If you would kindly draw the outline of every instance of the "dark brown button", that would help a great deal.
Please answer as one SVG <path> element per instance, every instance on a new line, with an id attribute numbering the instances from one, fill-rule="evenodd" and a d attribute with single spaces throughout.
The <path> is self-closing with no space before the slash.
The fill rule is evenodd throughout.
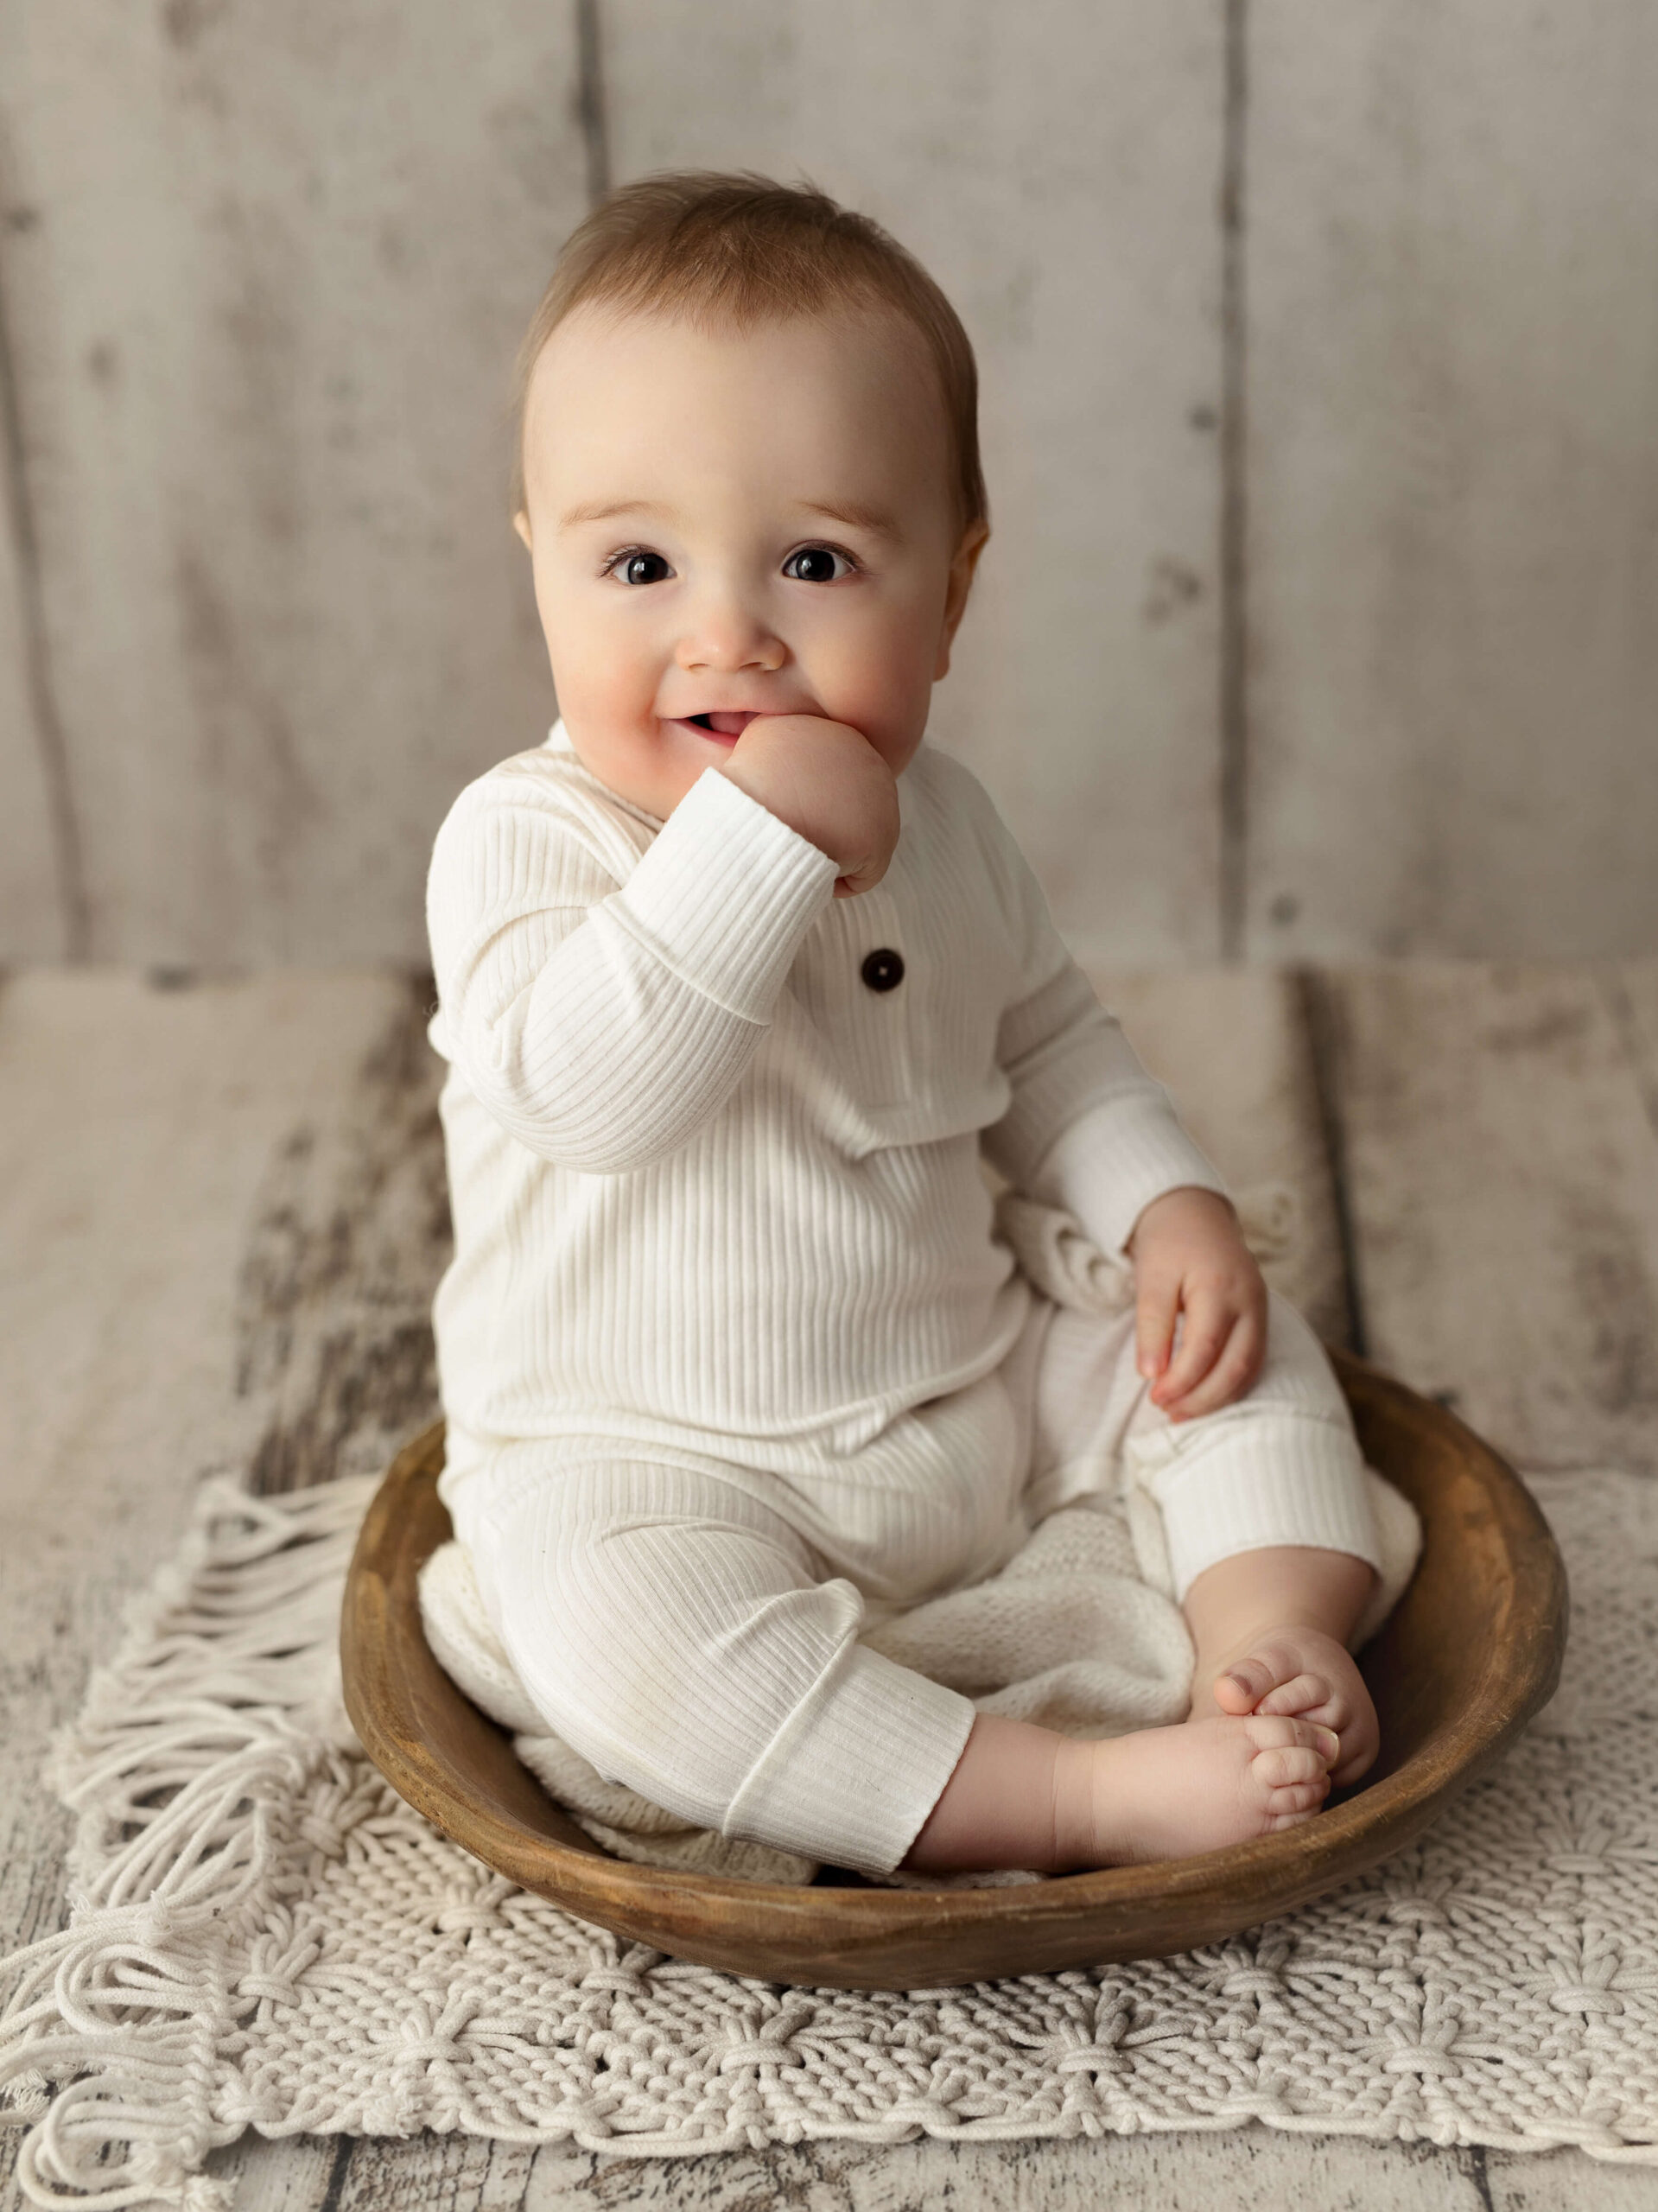
<path id="1" fill-rule="evenodd" d="M 905 963 L 899 953 L 889 947 L 871 951 L 863 961 L 861 971 L 862 982 L 872 990 L 880 993 L 890 991 L 902 982 L 905 973 Z"/>

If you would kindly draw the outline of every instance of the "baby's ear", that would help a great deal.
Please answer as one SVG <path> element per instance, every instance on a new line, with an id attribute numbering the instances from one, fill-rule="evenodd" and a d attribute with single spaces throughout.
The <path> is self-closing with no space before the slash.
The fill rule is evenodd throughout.
<path id="1" fill-rule="evenodd" d="M 521 508 L 515 512 L 512 520 L 514 529 L 526 549 L 533 550 L 530 522 L 526 511 Z"/>
<path id="2" fill-rule="evenodd" d="M 969 525 L 952 560 L 939 648 L 933 680 L 941 680 L 949 671 L 950 648 L 966 605 L 978 560 L 990 533 L 988 523 L 981 518 Z"/>

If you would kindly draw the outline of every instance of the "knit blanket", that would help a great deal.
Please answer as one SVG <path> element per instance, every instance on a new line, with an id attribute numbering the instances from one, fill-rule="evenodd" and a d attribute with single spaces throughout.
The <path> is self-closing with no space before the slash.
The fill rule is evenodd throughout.
<path id="1" fill-rule="evenodd" d="M 222 2208 L 229 2190 L 200 2171 L 209 2152 L 247 2130 L 403 2135 L 425 2127 L 651 2156 L 823 2139 L 1065 2137 L 1244 2125 L 1523 2150 L 1574 2144 L 1598 2158 L 1658 2161 L 1658 1709 L 1646 1692 L 1658 1663 L 1658 1484 L 1586 1471 L 1535 1483 L 1568 1560 L 1578 1619 L 1560 1694 L 1510 1754 L 1409 1852 L 1294 1916 L 1180 1957 L 902 1995 L 791 1989 L 721 1974 L 608 1936 L 503 1881 L 435 1833 L 390 1791 L 354 1741 L 340 1700 L 335 1638 L 343 1577 L 372 1478 L 259 1500 L 221 1478 L 204 1487 L 182 1555 L 135 1609 L 125 1643 L 58 1750 L 53 1780 L 78 1817 L 68 1925 L 5 1963 L 0 2094 L 28 2132 L 19 2175 L 31 2202 Z"/>

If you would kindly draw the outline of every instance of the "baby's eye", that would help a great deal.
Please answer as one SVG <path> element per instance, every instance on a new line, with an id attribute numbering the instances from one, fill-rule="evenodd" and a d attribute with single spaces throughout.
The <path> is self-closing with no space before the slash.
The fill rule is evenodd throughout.
<path id="1" fill-rule="evenodd" d="M 654 552 L 636 549 L 629 549 L 615 555 L 607 564 L 604 573 L 615 575 L 630 586 L 645 586 L 663 581 L 674 573 L 664 557 Z"/>
<path id="2" fill-rule="evenodd" d="M 838 581 L 842 575 L 853 573 L 854 565 L 847 555 L 825 545 L 813 545 L 801 548 L 791 555 L 783 564 L 783 575 L 792 579 L 815 583 L 826 583 Z"/>

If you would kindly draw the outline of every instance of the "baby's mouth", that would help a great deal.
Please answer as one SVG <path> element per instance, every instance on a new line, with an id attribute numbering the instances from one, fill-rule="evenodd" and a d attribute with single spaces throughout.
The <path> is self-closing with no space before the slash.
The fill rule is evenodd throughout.
<path id="1" fill-rule="evenodd" d="M 706 712 L 683 718 L 691 726 L 706 734 L 733 741 L 740 736 L 750 723 L 759 717 L 756 712 L 749 710 Z"/>

